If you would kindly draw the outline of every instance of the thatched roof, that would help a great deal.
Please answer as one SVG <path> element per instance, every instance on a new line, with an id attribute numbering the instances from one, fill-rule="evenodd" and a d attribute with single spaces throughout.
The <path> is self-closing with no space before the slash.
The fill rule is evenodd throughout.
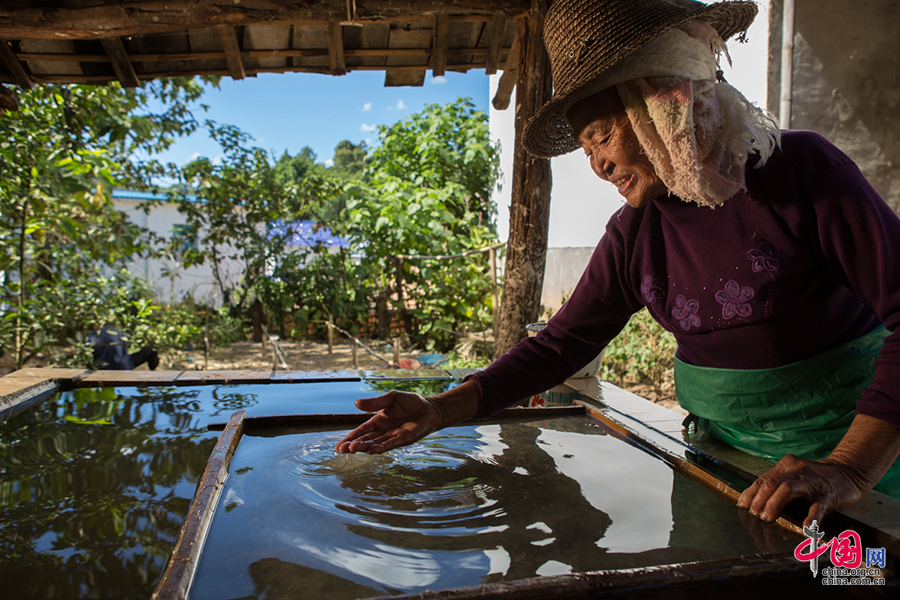
<path id="1" fill-rule="evenodd" d="M 133 0 L 121 3 L 110 0 L 4 0 L 0 5 L 0 83 L 10 83 L 27 88 L 36 83 L 78 83 L 103 84 L 116 79 L 126 86 L 137 86 L 142 79 L 198 74 L 221 75 L 239 79 L 260 73 L 307 72 L 341 75 L 352 70 L 386 71 L 385 85 L 422 85 L 428 68 L 438 76 L 445 72 L 484 68 L 489 74 L 504 69 L 515 46 L 516 18 L 530 10 L 530 0 Z"/>

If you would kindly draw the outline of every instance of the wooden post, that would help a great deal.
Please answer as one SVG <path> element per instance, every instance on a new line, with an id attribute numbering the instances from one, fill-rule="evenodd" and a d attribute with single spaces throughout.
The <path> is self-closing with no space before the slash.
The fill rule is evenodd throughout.
<path id="1" fill-rule="evenodd" d="M 224 53 L 225 53 L 226 63 L 229 73 L 234 80 L 240 80 L 245 78 L 245 72 L 241 56 L 241 50 L 234 27 L 226 24 L 220 24 L 216 26 Z"/>
<path id="2" fill-rule="evenodd" d="M 210 347 L 208 329 L 208 314 L 205 314 L 204 319 L 204 370 L 208 370 L 208 362 L 210 351 Z"/>
<path id="3" fill-rule="evenodd" d="M 393 361 L 395 366 L 399 366 L 400 358 L 400 343 L 399 339 L 393 339 Z"/>
<path id="4" fill-rule="evenodd" d="M 342 24 L 338 21 L 330 19 L 327 23 L 327 38 L 329 65 L 332 75 L 338 76 L 345 75 L 347 71 L 344 54 L 343 39 L 342 33 L 343 29 Z"/>
<path id="5" fill-rule="evenodd" d="M 489 52 L 485 70 L 487 75 L 491 75 L 497 72 L 499 65 L 500 53 L 506 21 L 506 15 L 501 12 L 496 12 L 492 17 L 491 31 L 489 41 Z"/>
<path id="6" fill-rule="evenodd" d="M 353 339 L 351 343 L 352 362 L 354 369 L 359 369 L 359 365 L 357 344 L 357 340 Z"/>
<path id="7" fill-rule="evenodd" d="M 0 62 L 4 63 L 12 77 L 15 84 L 24 89 L 31 89 L 34 85 L 30 77 L 21 62 L 17 59 L 15 54 L 5 39 L 0 39 Z"/>
<path id="8" fill-rule="evenodd" d="M 522 145 L 522 135 L 525 124 L 532 115 L 551 98 L 552 84 L 548 57 L 542 43 L 543 20 L 548 4 L 547 0 L 532 0 L 532 12 L 518 20 L 519 62 L 516 91 L 515 143 L 512 185 L 512 201 L 500 324 L 493 357 L 499 357 L 526 336 L 525 325 L 538 319 L 546 256 L 551 182 L 550 160 L 536 158 L 526 153 Z"/>
<path id="9" fill-rule="evenodd" d="M 101 43 L 112 64 L 115 73 L 119 81 L 123 87 L 134 88 L 140 86 L 140 81 L 128 56 L 121 38 L 115 37 L 101 39 Z"/>
<path id="10" fill-rule="evenodd" d="M 329 314 L 326 326 L 327 331 L 328 353 L 330 356 L 333 352 L 334 336 L 333 321 L 333 317 Z"/>
<path id="11" fill-rule="evenodd" d="M 412 318 L 406 308 L 405 301 L 403 266 L 403 259 L 398 257 L 389 257 L 395 266 L 396 274 L 396 291 L 398 303 L 398 309 L 405 334 L 410 335 L 413 333 L 412 328 Z M 387 326 L 387 336 L 390 336 L 391 332 L 390 322 Z"/>
<path id="12" fill-rule="evenodd" d="M 497 253 L 496 248 L 492 247 L 489 251 L 490 268 L 492 287 L 493 324 L 493 335 L 495 343 L 498 339 L 498 334 L 500 319 L 500 314 L 499 293 L 497 281 Z"/>

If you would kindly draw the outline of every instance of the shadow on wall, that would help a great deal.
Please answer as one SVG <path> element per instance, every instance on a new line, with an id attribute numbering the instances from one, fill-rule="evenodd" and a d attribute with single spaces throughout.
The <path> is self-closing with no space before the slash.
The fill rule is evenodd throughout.
<path id="1" fill-rule="evenodd" d="M 822 134 L 854 160 L 876 189 L 896 212 L 900 212 L 900 116 L 896 108 L 900 95 L 900 38 L 897 33 L 900 22 L 900 7 L 895 0 L 871 0 L 855 11 L 851 20 L 847 18 L 847 3 L 842 0 L 803 0 L 796 3 L 792 94 L 791 129 L 810 129 Z M 770 54 L 780 56 L 782 1 L 776 0 L 770 10 Z M 780 67 L 778 59 L 770 62 L 768 103 L 769 110 L 778 113 Z"/>

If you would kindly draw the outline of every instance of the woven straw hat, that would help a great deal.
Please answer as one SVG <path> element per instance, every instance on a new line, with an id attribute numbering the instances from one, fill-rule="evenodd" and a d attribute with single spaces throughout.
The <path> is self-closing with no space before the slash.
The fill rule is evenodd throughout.
<path id="1" fill-rule="evenodd" d="M 526 150 L 535 156 L 548 158 L 561 155 L 580 148 L 563 113 L 585 88 L 592 87 L 594 92 L 601 91 L 596 82 L 612 67 L 624 58 L 674 26 L 693 19 L 705 21 L 715 28 L 723 40 L 747 29 L 757 14 L 757 5 L 751 1 L 727 1 L 706 5 L 690 0 L 556 0 L 545 17 L 544 40 L 550 59 L 554 85 L 553 97 L 526 124 L 523 140 Z"/>

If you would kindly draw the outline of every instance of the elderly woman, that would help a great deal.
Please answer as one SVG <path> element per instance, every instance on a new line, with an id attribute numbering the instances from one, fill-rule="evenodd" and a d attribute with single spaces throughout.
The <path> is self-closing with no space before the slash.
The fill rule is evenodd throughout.
<path id="1" fill-rule="evenodd" d="M 800 497 L 811 502 L 805 525 L 833 510 L 853 504 L 874 487 L 900 498 L 900 467 L 891 469 L 900 452 L 900 337 L 887 334 L 900 323 L 900 222 L 851 161 L 822 137 L 810 132 L 779 132 L 773 120 L 721 79 L 716 63 L 727 38 L 747 28 L 757 12 L 753 2 L 723 2 L 712 5 L 670 0 L 557 0 L 546 17 L 545 38 L 555 82 L 554 96 L 528 124 L 523 141 L 530 153 L 546 158 L 581 148 L 596 176 L 615 185 L 627 204 L 612 217 L 573 296 L 538 336 L 523 341 L 499 360 L 450 391 L 431 398 L 397 392 L 356 402 L 360 409 L 378 413 L 336 445 L 339 452 L 381 452 L 416 441 L 435 430 L 470 418 L 487 416 L 562 381 L 586 363 L 620 331 L 631 315 L 643 307 L 677 339 L 676 384 L 678 400 L 712 436 L 747 452 L 779 462 L 742 494 L 739 504 L 764 520 L 773 521 L 790 500 Z"/>

